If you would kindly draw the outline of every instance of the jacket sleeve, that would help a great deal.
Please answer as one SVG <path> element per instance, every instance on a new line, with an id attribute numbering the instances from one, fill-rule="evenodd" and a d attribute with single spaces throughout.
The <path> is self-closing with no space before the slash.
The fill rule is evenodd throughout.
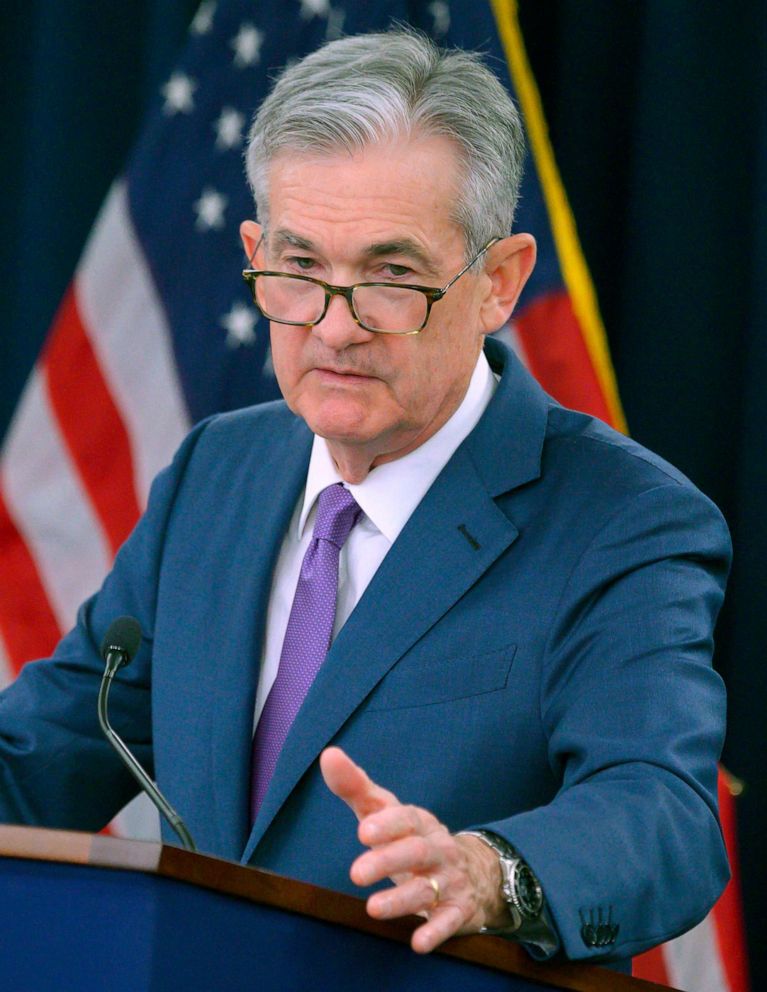
<path id="1" fill-rule="evenodd" d="M 723 520 L 712 504 L 689 486 L 670 482 L 647 491 L 632 499 L 604 524 L 574 567 L 562 595 L 547 648 L 540 697 L 541 714 L 549 742 L 549 763 L 563 783 L 552 803 L 485 826 L 504 837 L 525 857 L 540 879 L 565 954 L 571 959 L 631 956 L 691 928 L 705 916 L 729 878 L 717 811 L 717 766 L 725 729 L 725 694 L 722 682 L 711 666 L 714 624 L 722 601 L 730 558 L 730 541 Z"/>
<path id="2" fill-rule="evenodd" d="M 205 426 L 204 421 L 185 440 L 171 465 L 154 481 L 147 510 L 117 555 L 114 566 L 99 592 L 81 606 L 74 629 L 64 637 L 51 658 L 26 664 L 18 678 L 0 696 L 0 821 L 89 830 L 100 830 L 139 790 L 102 734 L 97 717 L 97 695 L 104 668 L 98 648 L 109 625 L 116 617 L 127 614 L 137 618 L 143 630 L 142 646 L 131 666 L 122 670 L 110 694 L 110 721 L 151 775 L 152 767 L 150 675 L 156 592 L 165 531 L 188 461 Z"/>

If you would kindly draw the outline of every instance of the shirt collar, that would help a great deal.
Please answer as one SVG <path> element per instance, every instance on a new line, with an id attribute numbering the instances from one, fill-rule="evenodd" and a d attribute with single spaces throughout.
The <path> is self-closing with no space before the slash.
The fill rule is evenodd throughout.
<path id="1" fill-rule="evenodd" d="M 341 482 L 348 488 L 367 517 L 392 544 L 417 506 L 455 451 L 477 424 L 494 393 L 497 383 L 484 353 L 481 351 L 463 400 L 451 417 L 434 435 L 407 455 L 374 468 L 361 484 L 355 485 L 344 483 L 336 468 L 324 438 L 314 437 L 303 502 L 298 523 L 298 539 L 302 536 L 319 494 L 327 486 Z"/>

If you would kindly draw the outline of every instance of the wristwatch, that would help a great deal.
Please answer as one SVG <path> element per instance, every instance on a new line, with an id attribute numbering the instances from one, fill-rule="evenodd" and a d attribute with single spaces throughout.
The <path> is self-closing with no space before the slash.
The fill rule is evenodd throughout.
<path id="1" fill-rule="evenodd" d="M 513 927 L 500 930 L 483 927 L 479 932 L 489 934 L 510 933 L 518 930 L 526 924 L 539 919 L 544 903 L 543 891 L 539 881 L 530 867 L 511 845 L 498 835 L 485 830 L 469 830 L 460 832 L 464 835 L 475 836 L 489 847 L 497 854 L 502 878 L 502 892 L 507 903 L 513 922 Z"/>

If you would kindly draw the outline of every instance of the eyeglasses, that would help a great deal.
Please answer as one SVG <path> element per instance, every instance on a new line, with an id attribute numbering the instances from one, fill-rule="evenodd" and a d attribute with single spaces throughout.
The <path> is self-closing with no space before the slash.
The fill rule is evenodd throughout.
<path id="1" fill-rule="evenodd" d="M 356 323 L 368 331 L 387 334 L 410 335 L 418 334 L 428 322 L 432 306 L 444 296 L 460 277 L 464 275 L 489 248 L 501 239 L 497 236 L 487 243 L 470 262 L 442 288 L 375 282 L 358 283 L 350 286 L 337 286 L 309 276 L 248 268 L 243 271 L 243 277 L 250 287 L 254 302 L 263 316 L 271 321 L 289 325 L 311 327 L 317 324 L 325 317 L 332 297 L 337 295 L 345 298 Z"/>

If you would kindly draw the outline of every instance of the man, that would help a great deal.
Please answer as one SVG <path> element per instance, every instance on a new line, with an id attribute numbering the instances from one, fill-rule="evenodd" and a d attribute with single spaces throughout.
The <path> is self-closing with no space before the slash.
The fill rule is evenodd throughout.
<path id="1" fill-rule="evenodd" d="M 270 319 L 274 368 L 286 401 L 214 418 L 196 427 L 155 485 L 147 512 L 52 661 L 28 667 L 0 704 L 3 815 L 10 820 L 98 828 L 136 791 L 99 733 L 94 700 L 101 669 L 97 647 L 111 619 L 124 612 L 138 617 L 145 635 L 140 653 L 113 693 L 115 724 L 183 814 L 201 849 L 340 889 L 377 885 L 367 909 L 379 919 L 421 912 L 412 947 L 425 953 L 454 933 L 496 929 L 523 941 L 534 954 L 622 960 L 695 924 L 717 897 L 728 875 L 716 816 L 715 779 L 724 721 L 723 686 L 710 667 L 713 627 L 730 561 L 727 532 L 717 511 L 674 468 L 597 422 L 561 408 L 545 396 L 506 349 L 485 337 L 506 322 L 534 265 L 534 239 L 510 232 L 522 156 L 520 120 L 501 86 L 473 55 L 440 52 L 418 34 L 398 32 L 335 41 L 284 73 L 254 121 L 247 159 L 259 220 L 241 225 L 255 302 Z"/>

